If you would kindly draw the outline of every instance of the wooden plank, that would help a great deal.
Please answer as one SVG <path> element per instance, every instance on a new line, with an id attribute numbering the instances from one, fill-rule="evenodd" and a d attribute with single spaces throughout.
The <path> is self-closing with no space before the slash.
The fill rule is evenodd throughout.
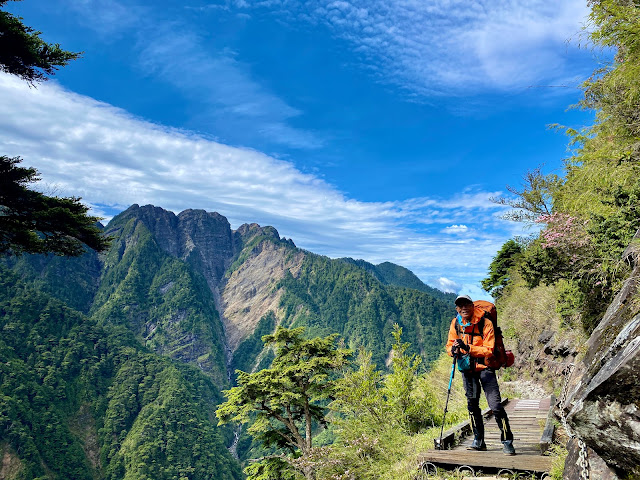
<path id="1" fill-rule="evenodd" d="M 514 456 L 503 455 L 501 448 L 500 451 L 490 450 L 482 452 L 462 450 L 444 451 L 430 451 L 426 452 L 419 457 L 420 462 L 430 462 L 437 465 L 448 466 L 460 466 L 467 465 L 475 468 L 504 469 L 510 469 L 516 471 L 529 471 L 539 473 L 550 472 L 552 461 L 552 457 L 548 457 L 530 453 L 524 451 Z"/>
<path id="2" fill-rule="evenodd" d="M 472 431 L 470 423 L 470 420 L 466 420 L 461 422 L 445 432 L 442 437 L 442 442 L 441 449 L 448 449 L 456 442 L 456 435 L 458 438 L 468 436 Z M 492 411 L 488 408 L 482 411 L 483 418 L 486 418 L 490 416 Z M 434 448 L 439 450 L 439 438 L 434 439 Z M 501 401 L 503 406 L 509 403 L 509 399 L 507 397 Z"/>
<path id="3" fill-rule="evenodd" d="M 488 449 L 482 452 L 467 449 L 472 442 L 472 438 L 467 438 L 452 450 L 434 450 L 423 453 L 420 458 L 425 462 L 429 462 L 437 465 L 453 467 L 467 465 L 476 469 L 494 470 L 509 469 L 515 472 L 534 472 L 538 473 L 549 472 L 553 458 L 541 455 L 543 444 L 548 436 L 543 431 L 541 438 L 542 425 L 545 421 L 545 432 L 548 424 L 553 425 L 552 416 L 552 406 L 556 403 L 554 397 L 537 400 L 517 400 L 509 402 L 504 402 L 514 436 L 514 445 L 518 454 L 514 456 L 507 456 L 502 453 L 502 444 L 500 440 L 500 431 L 496 423 L 491 421 L 485 421 L 485 439 Z M 465 421 L 447 431 L 447 446 L 453 445 L 456 438 L 465 432 L 471 432 L 470 421 Z M 491 417 L 491 410 L 487 409 L 482 413 L 486 420 Z"/>
<path id="4" fill-rule="evenodd" d="M 548 450 L 549 446 L 553 441 L 553 437 L 555 432 L 555 425 L 553 413 L 553 405 L 555 405 L 555 396 L 551 395 L 550 404 L 544 430 L 539 442 L 540 448 L 540 452 L 543 454 Z"/>

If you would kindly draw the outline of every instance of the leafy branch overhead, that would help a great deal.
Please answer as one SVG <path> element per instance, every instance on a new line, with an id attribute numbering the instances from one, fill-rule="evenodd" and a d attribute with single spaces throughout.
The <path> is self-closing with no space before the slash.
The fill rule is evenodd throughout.
<path id="1" fill-rule="evenodd" d="M 105 250 L 109 243 L 102 235 L 97 223 L 99 218 L 88 215 L 88 208 L 76 197 L 59 197 L 47 196 L 29 187 L 40 179 L 36 170 L 19 166 L 22 159 L 17 157 L 0 156 L 0 254 L 51 253 L 58 255 L 77 256 L 85 252 L 84 245 L 99 251 Z M 0 9 L 0 71 L 15 75 L 24 80 L 32 86 L 39 82 L 44 81 L 60 67 L 67 65 L 69 61 L 78 58 L 80 54 L 62 50 L 58 44 L 50 44 L 40 38 L 41 32 L 23 24 L 20 18 Z M 0 0 L 1 9 L 10 0 Z"/>
<path id="2" fill-rule="evenodd" d="M 538 218 L 542 215 L 550 215 L 553 210 L 553 198 L 554 194 L 562 184 L 563 180 L 558 176 L 554 174 L 544 175 L 541 170 L 541 166 L 526 173 L 524 177 L 524 181 L 521 190 L 511 186 L 506 187 L 509 192 L 516 198 L 496 197 L 489 199 L 498 204 L 512 207 L 512 210 L 504 214 L 502 218 L 508 220 L 529 223 L 535 223 Z"/>
<path id="3" fill-rule="evenodd" d="M 31 183 L 36 182 L 39 178 L 36 169 L 19 167 L 20 157 L 11 158 L 0 155 L 0 253 L 53 253 L 59 255 L 77 256 L 85 253 L 84 245 L 99 251 L 106 249 L 108 242 L 97 225 L 99 218 L 88 215 L 88 208 L 80 202 L 78 198 L 63 198 L 47 196 L 27 187 Z"/>
<path id="4" fill-rule="evenodd" d="M 15 75 L 26 81 L 32 86 L 39 82 L 47 80 L 60 67 L 66 66 L 70 61 L 78 58 L 80 53 L 65 51 L 57 44 L 48 43 L 40 38 L 42 32 L 34 30 L 33 28 L 22 23 L 22 18 L 13 15 L 5 11 L 0 10 L 0 71 Z M 1 9 L 9 0 L 0 0 Z"/>

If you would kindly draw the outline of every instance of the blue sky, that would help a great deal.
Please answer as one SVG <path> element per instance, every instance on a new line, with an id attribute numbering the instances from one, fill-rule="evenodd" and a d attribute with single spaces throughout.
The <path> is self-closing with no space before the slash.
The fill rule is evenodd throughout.
<path id="1" fill-rule="evenodd" d="M 80 197 L 107 220 L 131 204 L 153 204 L 178 212 L 188 208 L 201 208 L 227 216 L 234 229 L 246 221 L 272 225 L 302 248 L 333 257 L 349 256 L 375 262 L 390 261 L 411 268 L 424 282 L 442 289 L 481 296 L 479 285 L 494 254 L 508 238 L 522 233 L 520 225 L 498 219 L 505 210 L 488 199 L 506 193 L 506 185 L 518 186 L 525 172 L 543 164 L 545 172 L 562 173 L 562 159 L 568 155 L 566 137 L 546 127 L 553 122 L 578 128 L 591 122 L 591 113 L 566 109 L 580 99 L 579 85 L 607 55 L 585 47 L 583 28 L 588 12 L 585 0 L 544 1 L 538 0 L 352 0 L 348 1 L 228 0 L 26 0 L 5 6 L 50 41 L 84 54 L 36 90 L 9 76 L 0 75 L 0 152 L 19 156 L 42 173 L 44 191 Z"/>

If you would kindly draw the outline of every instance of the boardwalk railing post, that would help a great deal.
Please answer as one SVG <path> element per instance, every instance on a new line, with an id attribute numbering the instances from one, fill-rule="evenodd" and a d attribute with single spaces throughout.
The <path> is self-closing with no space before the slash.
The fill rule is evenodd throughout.
<path id="1" fill-rule="evenodd" d="M 435 444 L 435 448 L 441 450 L 445 448 L 443 444 L 443 431 L 445 423 L 446 415 L 448 408 L 448 404 L 450 396 L 452 386 L 452 382 L 454 377 L 457 355 L 453 355 L 453 362 L 449 381 L 446 401 L 444 411 L 441 429 L 440 435 L 439 439 L 434 440 Z"/>

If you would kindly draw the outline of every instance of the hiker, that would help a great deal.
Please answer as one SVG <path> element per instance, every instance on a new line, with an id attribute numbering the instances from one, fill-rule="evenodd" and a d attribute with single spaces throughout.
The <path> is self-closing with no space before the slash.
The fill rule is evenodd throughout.
<path id="1" fill-rule="evenodd" d="M 462 371 L 464 386 L 474 439 L 469 449 L 483 451 L 487 449 L 484 439 L 484 428 L 483 419 L 479 405 L 481 386 L 501 432 L 501 440 L 503 444 L 503 453 L 507 455 L 515 455 L 515 449 L 513 445 L 513 435 L 510 428 L 507 415 L 501 403 L 501 398 L 495 370 L 484 364 L 485 358 L 490 356 L 494 349 L 494 326 L 491 320 L 485 316 L 484 310 L 475 307 L 471 298 L 467 295 L 461 295 L 456 298 L 455 303 L 458 314 L 453 320 L 450 327 L 446 349 L 451 356 L 458 356 L 459 369 L 463 368 L 461 362 L 469 361 L 468 371 Z M 484 323 L 483 331 L 479 332 L 478 323 Z M 468 358 L 459 359 L 469 353 Z"/>

